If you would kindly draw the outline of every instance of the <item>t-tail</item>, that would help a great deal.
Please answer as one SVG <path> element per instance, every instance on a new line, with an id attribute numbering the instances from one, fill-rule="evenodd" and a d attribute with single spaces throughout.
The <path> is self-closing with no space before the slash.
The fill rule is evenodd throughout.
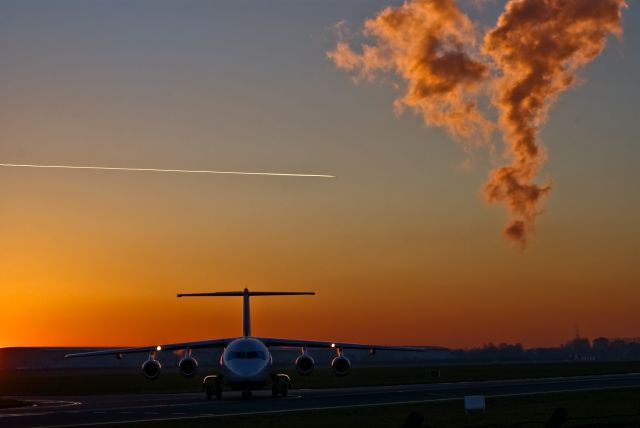
<path id="1" fill-rule="evenodd" d="M 219 292 L 197 293 L 185 293 L 177 294 L 177 297 L 213 297 L 232 296 L 243 297 L 243 336 L 247 337 L 251 335 L 250 310 L 249 296 L 274 296 L 297 295 L 315 295 L 315 292 L 281 292 L 259 291 L 250 291 L 246 288 L 242 291 Z"/>

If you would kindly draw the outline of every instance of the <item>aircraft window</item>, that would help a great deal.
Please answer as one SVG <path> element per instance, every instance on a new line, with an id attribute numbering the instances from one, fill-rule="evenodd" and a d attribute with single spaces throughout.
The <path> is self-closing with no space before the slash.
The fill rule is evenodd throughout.
<path id="1" fill-rule="evenodd" d="M 247 358 L 247 356 L 245 352 L 237 351 L 239 352 L 235 352 L 235 353 L 232 357 L 232 359 L 243 359 Z"/>
<path id="2" fill-rule="evenodd" d="M 247 353 L 247 358 L 252 359 L 257 359 L 255 358 L 264 359 L 262 360 L 266 359 L 264 353 L 260 351 L 250 351 L 248 352 Z"/>

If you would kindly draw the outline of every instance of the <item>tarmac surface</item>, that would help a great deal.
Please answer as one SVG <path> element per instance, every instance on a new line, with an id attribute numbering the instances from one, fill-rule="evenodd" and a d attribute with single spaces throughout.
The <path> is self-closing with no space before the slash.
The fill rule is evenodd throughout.
<path id="1" fill-rule="evenodd" d="M 419 403 L 460 399 L 468 395 L 484 395 L 488 397 L 530 395 L 557 392 L 572 392 L 640 387 L 640 373 L 631 374 L 491 381 L 386 386 L 331 389 L 309 389 L 291 390 L 288 397 L 272 398 L 269 390 L 254 392 L 253 399 L 241 400 L 238 392 L 226 392 L 221 401 L 207 401 L 203 393 L 114 395 L 109 396 L 55 397 L 12 397 L 36 403 L 36 406 L 0 410 L 0 427 L 53 427 L 96 426 L 120 423 L 129 425 L 137 422 L 166 421 L 177 421 L 202 418 L 222 418 L 238 416 L 300 412 L 315 410 L 367 407 Z"/>

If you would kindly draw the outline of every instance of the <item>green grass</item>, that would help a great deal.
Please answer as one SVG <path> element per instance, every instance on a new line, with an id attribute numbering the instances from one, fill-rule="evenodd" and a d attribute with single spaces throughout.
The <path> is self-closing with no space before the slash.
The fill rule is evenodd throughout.
<path id="1" fill-rule="evenodd" d="M 536 395 L 487 399 L 487 409 L 485 413 L 464 413 L 462 400 L 458 400 L 414 405 L 390 406 L 266 415 L 242 417 L 207 418 L 174 422 L 168 421 L 136 424 L 135 427 L 163 427 L 178 426 L 190 428 L 221 426 L 228 428 L 239 428 L 251 426 L 257 428 L 284 428 L 303 427 L 307 428 L 344 427 L 381 428 L 400 427 L 411 412 L 417 412 L 425 417 L 426 426 L 438 428 L 445 427 L 505 427 L 542 428 L 556 408 L 562 407 L 568 411 L 568 421 L 562 427 L 640 427 L 640 389 L 622 389 L 606 391 Z"/>
<path id="2" fill-rule="evenodd" d="M 448 382 L 472 380 L 529 378 L 640 372 L 640 362 L 567 362 L 565 363 L 487 364 L 465 365 L 453 364 L 424 367 L 410 366 L 384 367 L 354 367 L 347 376 L 340 378 L 335 376 L 330 369 L 317 369 L 309 376 L 300 376 L 293 370 L 283 370 L 291 375 L 294 388 L 314 388 Z M 140 393 L 196 392 L 200 390 L 200 380 L 206 372 L 202 371 L 193 379 L 185 379 L 179 375 L 175 369 L 165 370 L 158 379 L 149 382 L 138 369 L 77 369 L 65 370 L 0 371 L 0 395 L 75 395 Z M 440 370 L 441 376 L 437 378 L 432 377 L 430 372 L 435 369 Z"/>

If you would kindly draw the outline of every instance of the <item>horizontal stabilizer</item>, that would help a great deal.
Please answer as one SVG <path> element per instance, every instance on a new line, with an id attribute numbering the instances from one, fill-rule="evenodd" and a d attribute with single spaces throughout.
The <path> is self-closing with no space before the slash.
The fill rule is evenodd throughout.
<path id="1" fill-rule="evenodd" d="M 177 294 L 177 297 L 199 297 L 222 296 L 244 296 L 245 294 L 249 296 L 273 296 L 296 295 L 315 295 L 315 292 L 281 292 L 259 291 L 229 291 L 227 292 L 216 292 L 194 293 L 181 293 Z"/>
<path id="2" fill-rule="evenodd" d="M 246 337 L 251 335 L 250 320 L 249 297 L 252 296 L 276 296 L 299 295 L 315 295 L 315 292 L 293 292 L 285 291 L 287 292 L 275 291 L 277 292 L 269 291 L 250 291 L 246 288 L 242 291 L 211 292 L 197 293 L 181 293 L 177 294 L 177 298 L 184 297 L 215 297 L 232 296 L 243 297 L 243 335 Z"/>

